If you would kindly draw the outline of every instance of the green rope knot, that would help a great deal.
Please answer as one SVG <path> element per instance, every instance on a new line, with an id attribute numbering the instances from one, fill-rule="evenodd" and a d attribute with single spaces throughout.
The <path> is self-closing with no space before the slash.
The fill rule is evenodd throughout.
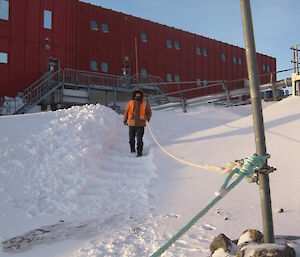
<path id="1" fill-rule="evenodd" d="M 256 171 L 262 168 L 263 168 L 266 163 L 267 159 L 269 159 L 271 155 L 267 154 L 263 156 L 259 156 L 256 154 L 254 154 L 254 155 L 244 160 L 244 164 L 240 171 L 242 173 L 246 176 L 248 177 L 252 177 Z"/>
<path id="2" fill-rule="evenodd" d="M 174 243 L 182 236 L 202 217 L 218 202 L 228 193 L 236 186 L 246 177 L 253 177 L 254 173 L 265 166 L 267 160 L 271 156 L 268 154 L 264 156 L 259 156 L 255 154 L 248 158 L 244 159 L 244 163 L 242 168 L 236 168 L 230 172 L 226 178 L 221 188 L 216 194 L 215 198 L 210 202 L 196 215 L 182 228 L 171 238 L 161 247 L 155 252 L 150 257 L 159 257 Z M 234 175 L 238 175 L 236 179 L 232 182 L 230 182 Z"/>

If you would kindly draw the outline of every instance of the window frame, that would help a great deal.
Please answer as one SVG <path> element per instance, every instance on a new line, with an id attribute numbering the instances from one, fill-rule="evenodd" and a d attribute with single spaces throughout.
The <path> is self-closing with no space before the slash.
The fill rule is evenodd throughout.
<path id="1" fill-rule="evenodd" d="M 196 55 L 201 56 L 202 55 L 201 51 L 201 47 L 197 46 L 196 47 Z"/>
<path id="2" fill-rule="evenodd" d="M 146 32 L 141 32 L 141 41 L 144 42 L 148 42 L 148 36 Z"/>
<path id="3" fill-rule="evenodd" d="M 222 61 L 225 62 L 226 62 L 226 53 L 224 52 L 222 52 L 221 57 Z"/>
<path id="4" fill-rule="evenodd" d="M 94 59 L 93 58 L 90 62 L 90 69 L 93 71 L 99 71 L 99 67 L 98 62 Z M 94 69 L 92 64 L 95 63 L 96 65 L 96 69 Z"/>
<path id="5" fill-rule="evenodd" d="M 180 75 L 179 74 L 175 74 L 174 77 L 174 81 L 176 82 L 180 82 Z M 178 79 L 177 80 L 177 78 L 178 78 Z"/>
<path id="6" fill-rule="evenodd" d="M 167 48 L 172 49 L 173 47 L 172 40 L 171 39 L 167 39 L 166 42 L 166 44 Z M 170 44 L 169 45 L 169 43 L 170 43 Z"/>
<path id="7" fill-rule="evenodd" d="M 264 63 L 262 66 L 262 71 L 265 72 L 266 70 L 266 65 Z"/>
<path id="8" fill-rule="evenodd" d="M 208 57 L 208 52 L 207 48 L 203 48 L 203 55 L 204 57 Z"/>
<path id="9" fill-rule="evenodd" d="M 43 24 L 43 28 L 48 30 L 52 30 L 53 26 L 53 12 L 52 10 L 44 9 Z M 47 19 L 50 19 L 50 25 L 48 24 L 49 20 Z M 50 14 L 50 16 L 47 15 Z"/>
<path id="10" fill-rule="evenodd" d="M 266 69 L 267 67 L 266 71 L 267 69 L 267 72 L 271 72 L 271 68 L 270 65 L 267 65 Z"/>
<path id="11" fill-rule="evenodd" d="M 8 60 L 9 62 L 8 58 L 8 54 L 9 53 L 5 52 L 0 51 L 0 64 L 8 64 Z"/>
<path id="12" fill-rule="evenodd" d="M 208 86 L 208 81 L 207 80 L 203 80 L 203 84 L 204 88 L 206 86 Z"/>
<path id="13" fill-rule="evenodd" d="M 2 8 L 6 8 L 5 9 L 3 12 L 4 15 L 2 17 L 0 14 L 0 20 L 9 21 L 9 4 L 10 6 L 9 0 L 0 0 L 2 3 L 2 1 L 5 2 L 3 1 L 7 2 L 7 5 Z M 0 13 L 1 15 L 1 10 Z"/>
<path id="14" fill-rule="evenodd" d="M 91 30 L 98 31 L 99 29 L 99 24 L 97 20 L 91 20 L 90 22 L 90 26 Z M 97 26 L 98 27 L 93 27 L 93 24 L 96 24 Z"/>
<path id="15" fill-rule="evenodd" d="M 233 63 L 236 64 L 237 64 L 237 57 L 235 56 L 233 56 Z"/>
<path id="16" fill-rule="evenodd" d="M 179 41 L 174 41 L 174 47 L 176 50 L 180 50 L 180 45 Z"/>
<path id="17" fill-rule="evenodd" d="M 241 65 L 242 65 L 243 62 L 241 57 L 238 57 L 238 64 Z"/>
<path id="18" fill-rule="evenodd" d="M 143 78 L 147 78 L 148 75 L 147 70 L 146 68 L 142 68 L 141 71 L 141 77 Z"/>
<path id="19" fill-rule="evenodd" d="M 197 78 L 196 81 L 197 86 L 201 87 L 202 82 L 200 78 Z"/>
<path id="20" fill-rule="evenodd" d="M 102 60 L 101 67 L 101 71 L 104 73 L 108 73 L 109 68 L 109 64 L 107 62 L 103 61 Z M 103 65 L 107 65 L 105 66 L 106 68 L 105 70 Z"/>
<path id="21" fill-rule="evenodd" d="M 167 73 L 167 82 L 173 82 L 173 78 L 172 73 Z"/>
<path id="22" fill-rule="evenodd" d="M 109 33 L 109 24 L 104 22 L 101 24 L 101 28 L 102 32 L 107 33 Z"/>

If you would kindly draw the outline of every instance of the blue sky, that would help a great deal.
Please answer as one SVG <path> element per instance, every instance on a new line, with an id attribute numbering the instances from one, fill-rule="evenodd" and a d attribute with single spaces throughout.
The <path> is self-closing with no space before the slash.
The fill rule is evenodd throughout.
<path id="1" fill-rule="evenodd" d="M 244 47 L 244 41 L 239 0 L 212 0 L 208 1 L 200 0 L 100 0 L 82 0 L 96 5 L 133 15 L 178 28 L 235 45 Z M 300 4 L 300 0 L 252 0 L 251 3 L 256 45 L 256 50 L 264 54 L 277 58 L 277 70 L 287 69 L 294 66 L 290 62 L 292 57 L 291 46 L 300 43 L 300 21 L 299 16 Z M 285 73 L 278 76 L 281 78 L 290 76 L 290 73 Z"/>

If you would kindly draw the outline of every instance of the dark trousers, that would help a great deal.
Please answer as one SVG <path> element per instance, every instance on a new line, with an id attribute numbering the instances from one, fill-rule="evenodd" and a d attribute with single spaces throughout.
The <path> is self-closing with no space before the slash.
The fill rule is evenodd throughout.
<path id="1" fill-rule="evenodd" d="M 129 142 L 131 149 L 132 152 L 135 151 L 135 136 L 137 139 L 137 151 L 138 153 L 142 153 L 143 147 L 143 143 L 144 127 L 130 126 L 129 127 Z"/>

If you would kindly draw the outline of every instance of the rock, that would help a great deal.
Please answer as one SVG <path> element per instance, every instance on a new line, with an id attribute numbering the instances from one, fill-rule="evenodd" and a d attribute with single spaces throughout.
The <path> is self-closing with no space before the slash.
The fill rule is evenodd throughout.
<path id="1" fill-rule="evenodd" d="M 232 241 L 227 237 L 223 234 L 221 234 L 214 238 L 214 239 L 210 246 L 211 256 L 217 250 L 221 248 L 224 249 L 225 252 L 230 252 L 231 249 L 233 245 Z"/>
<path id="2" fill-rule="evenodd" d="M 236 256 L 239 257 L 289 257 L 296 257 L 294 249 L 290 247 L 285 244 L 248 244 L 244 246 L 238 251 L 238 252 Z"/>
<path id="3" fill-rule="evenodd" d="M 278 213 L 283 213 L 284 211 L 283 207 L 282 209 L 281 207 L 279 210 L 278 208 Z"/>
<path id="4" fill-rule="evenodd" d="M 253 229 L 249 229 L 245 231 L 244 231 L 240 237 L 238 241 L 238 245 L 242 245 L 242 244 L 254 242 L 257 243 L 262 243 L 263 241 L 263 235 L 260 231 Z"/>

